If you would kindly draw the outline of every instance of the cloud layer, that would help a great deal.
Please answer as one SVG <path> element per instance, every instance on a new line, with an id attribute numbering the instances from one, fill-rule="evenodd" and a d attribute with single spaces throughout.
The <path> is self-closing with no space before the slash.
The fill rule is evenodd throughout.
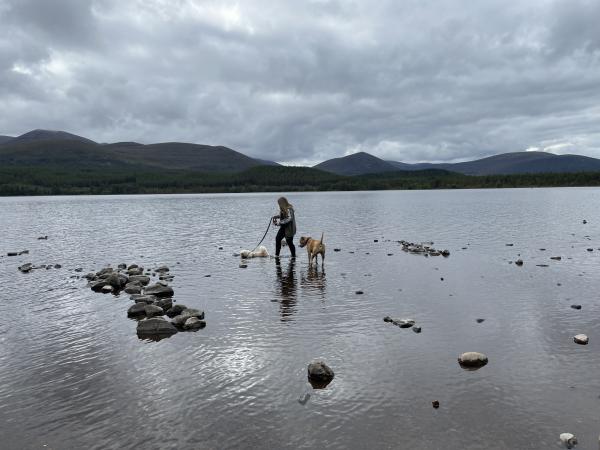
<path id="1" fill-rule="evenodd" d="M 457 0 L 305 1 L 248 0 L 241 2 L 181 0 L 0 0 L 0 134 L 17 135 L 34 128 L 64 129 L 103 142 L 134 140 L 142 142 L 179 141 L 226 145 L 255 157 L 298 163 L 310 163 L 359 151 L 367 151 L 381 157 L 409 162 L 465 160 L 501 152 L 535 149 L 600 157 L 600 18 L 600 2 L 591 0 L 527 1 L 488 0 L 468 3 Z"/>

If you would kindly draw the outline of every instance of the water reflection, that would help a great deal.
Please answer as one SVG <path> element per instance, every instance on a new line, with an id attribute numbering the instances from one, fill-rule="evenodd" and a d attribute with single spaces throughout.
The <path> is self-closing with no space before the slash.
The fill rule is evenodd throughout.
<path id="1" fill-rule="evenodd" d="M 313 265 L 309 265 L 306 272 L 302 274 L 301 283 L 303 289 L 307 289 L 322 296 L 324 296 L 326 292 L 326 278 L 325 269 L 323 264 L 319 265 Z"/>
<path id="2" fill-rule="evenodd" d="M 297 296 L 297 292 L 295 268 L 295 258 L 290 259 L 284 273 L 281 262 L 278 257 L 276 260 L 276 271 L 277 285 L 280 290 L 280 309 L 281 321 L 289 321 L 293 320 L 292 316 L 296 312 Z"/>

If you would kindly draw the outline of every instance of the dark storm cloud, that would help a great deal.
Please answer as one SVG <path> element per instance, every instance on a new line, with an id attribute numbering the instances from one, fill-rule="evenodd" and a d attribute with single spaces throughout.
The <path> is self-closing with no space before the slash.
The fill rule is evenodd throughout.
<path id="1" fill-rule="evenodd" d="M 457 1 L 353 1 L 256 1 L 236 2 L 180 0 L 126 1 L 108 0 L 0 0 L 0 100 L 8 114 L 0 115 L 0 134 L 16 134 L 38 127 L 64 129 L 101 141 L 134 140 L 145 142 L 176 140 L 226 145 L 254 156 L 282 161 L 311 162 L 364 150 L 385 158 L 408 161 L 468 159 L 500 152 L 533 148 L 600 156 L 600 132 L 596 130 L 600 115 L 600 29 L 594 22 L 600 15 L 600 3 L 581 0 L 514 2 L 491 0 L 467 4 Z"/>

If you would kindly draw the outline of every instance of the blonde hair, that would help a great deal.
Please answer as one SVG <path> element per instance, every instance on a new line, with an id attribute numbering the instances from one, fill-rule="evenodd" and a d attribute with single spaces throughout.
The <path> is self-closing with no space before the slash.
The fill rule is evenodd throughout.
<path id="1" fill-rule="evenodd" d="M 288 201 L 285 197 L 280 197 L 277 201 L 280 208 L 280 212 L 286 217 L 287 217 L 287 210 L 290 208 L 294 209 L 293 208 L 293 207 Z"/>

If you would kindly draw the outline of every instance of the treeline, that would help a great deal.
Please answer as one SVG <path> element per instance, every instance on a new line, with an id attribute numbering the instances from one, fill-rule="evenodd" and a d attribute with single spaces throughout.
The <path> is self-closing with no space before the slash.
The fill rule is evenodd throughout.
<path id="1" fill-rule="evenodd" d="M 260 166 L 238 173 L 208 173 L 169 171 L 86 169 L 73 170 L 32 167 L 0 167 L 0 196 L 37 195 L 122 194 L 176 193 L 259 192 L 286 191 L 347 191 L 358 190 L 500 188 L 531 187 L 600 186 L 600 172 L 527 174 L 482 176 L 469 176 L 440 170 L 408 171 L 350 177 L 337 175 L 309 168 Z"/>

